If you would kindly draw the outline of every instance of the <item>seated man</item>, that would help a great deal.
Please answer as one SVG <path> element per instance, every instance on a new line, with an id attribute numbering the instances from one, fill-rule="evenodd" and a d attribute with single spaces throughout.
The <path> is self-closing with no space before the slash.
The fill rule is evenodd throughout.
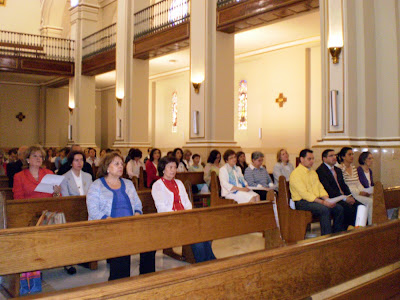
<path id="1" fill-rule="evenodd" d="M 297 210 L 304 210 L 313 212 L 311 213 L 320 218 L 321 231 L 321 235 L 324 235 L 341 231 L 343 230 L 343 218 L 344 218 L 342 206 L 327 201 L 328 197 L 328 194 L 320 182 L 317 174 L 312 168 L 314 161 L 313 151 L 308 149 L 303 149 L 300 153 L 300 165 L 291 173 L 289 182 L 292 199 L 295 203 Z M 332 229 L 331 222 L 331 215 L 334 221 Z"/>
<path id="2" fill-rule="evenodd" d="M 335 166 L 337 161 L 335 153 L 333 149 L 328 149 L 322 152 L 322 157 L 323 163 L 318 167 L 316 171 L 318 175 L 320 181 L 324 187 L 328 194 L 330 198 L 338 197 L 342 195 L 349 196 L 343 200 L 336 203 L 344 208 L 344 228 L 346 228 L 350 225 L 354 226 L 356 218 L 357 208 L 360 203 L 354 199 L 351 193 L 349 188 L 344 181 L 343 176 L 341 169 Z"/>

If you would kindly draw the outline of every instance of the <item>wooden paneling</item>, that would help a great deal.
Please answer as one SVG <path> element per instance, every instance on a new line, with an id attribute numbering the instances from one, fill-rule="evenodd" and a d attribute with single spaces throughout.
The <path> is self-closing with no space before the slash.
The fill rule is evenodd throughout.
<path id="1" fill-rule="evenodd" d="M 18 73 L 24 73 L 42 75 L 58 75 L 63 76 L 70 77 L 74 76 L 74 62 L 69 62 L 50 60 L 32 58 L 24 57 L 17 57 L 0 55 L 0 71 L 8 71 Z"/>
<path id="2" fill-rule="evenodd" d="M 319 8 L 319 0 L 248 0 L 221 7 L 217 9 L 217 30 L 228 33 L 236 32 L 265 24 L 272 21 L 293 15 L 315 10 Z"/>
<path id="3" fill-rule="evenodd" d="M 134 51 L 133 58 L 146 59 L 161 55 L 181 49 L 189 45 L 190 27 L 190 22 L 185 22 L 174 27 L 163 30 L 136 40 L 134 42 Z"/>
<path id="4" fill-rule="evenodd" d="M 225 259 L 160 272 L 147 276 L 142 276 L 63 291 L 35 296 L 44 299 L 198 299 L 302 299 L 380 268 L 396 262 L 400 260 L 400 220 L 366 228 L 347 233 L 310 240 L 299 244 L 267 251 L 261 251 Z M 380 297 L 355 297 L 351 299 L 383 299 Z M 399 285 L 396 277 L 392 277 L 397 289 Z M 390 281 L 384 288 L 390 289 Z"/>
<path id="5" fill-rule="evenodd" d="M 116 62 L 116 48 L 91 56 L 82 60 L 82 74 L 85 75 L 92 76 L 111 71 L 115 70 Z"/>
<path id="6" fill-rule="evenodd" d="M 213 208 L 202 208 L 193 210 L 168 213 L 162 213 L 112 219 L 71 223 L 38 227 L 31 227 L 0 230 L 0 275 L 10 274 L 33 270 L 40 270 L 90 261 L 96 261 L 110 258 L 179 246 L 254 232 L 259 232 L 273 230 L 277 231 L 275 220 L 271 203 L 265 203 L 232 205 Z"/>

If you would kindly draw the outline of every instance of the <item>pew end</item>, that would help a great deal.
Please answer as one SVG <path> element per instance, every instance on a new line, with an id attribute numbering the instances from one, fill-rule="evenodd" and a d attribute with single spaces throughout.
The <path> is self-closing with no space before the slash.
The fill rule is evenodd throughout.
<path id="1" fill-rule="evenodd" d="M 302 240 L 304 240 L 308 225 L 313 221 L 311 212 L 305 211 L 295 210 L 291 209 L 289 205 L 290 195 L 289 185 L 284 176 L 279 176 L 279 183 L 277 205 L 278 214 L 279 218 L 280 230 L 283 240 L 287 243 L 293 243 Z"/>
<path id="2" fill-rule="evenodd" d="M 210 206 L 212 207 L 224 205 L 237 204 L 234 200 L 222 198 L 218 195 L 220 195 L 220 189 L 221 191 L 218 175 L 217 177 L 216 172 L 212 171 L 214 172 L 211 172 L 211 180 L 210 184 L 211 196 Z"/>

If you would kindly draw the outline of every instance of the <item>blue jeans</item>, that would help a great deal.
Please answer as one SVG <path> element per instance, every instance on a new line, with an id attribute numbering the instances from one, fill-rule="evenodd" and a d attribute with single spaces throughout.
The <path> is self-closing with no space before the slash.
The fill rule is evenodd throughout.
<path id="1" fill-rule="evenodd" d="M 216 258 L 212 250 L 211 243 L 210 241 L 206 241 L 208 242 L 204 242 L 193 244 L 191 246 L 196 262 L 197 263 L 211 260 L 216 259 Z"/>
<path id="2" fill-rule="evenodd" d="M 343 231 L 344 213 L 343 207 L 337 204 L 334 208 L 330 208 L 323 205 L 315 202 L 311 202 L 304 200 L 299 201 L 295 201 L 295 205 L 297 210 L 301 210 L 310 211 L 314 215 L 320 218 L 321 234 L 322 235 Z M 331 215 L 333 218 L 333 228 L 331 225 Z"/>

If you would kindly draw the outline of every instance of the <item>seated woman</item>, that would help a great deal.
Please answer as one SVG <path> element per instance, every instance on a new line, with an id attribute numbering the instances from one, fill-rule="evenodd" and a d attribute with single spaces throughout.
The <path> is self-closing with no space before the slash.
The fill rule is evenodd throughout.
<path id="1" fill-rule="evenodd" d="M 189 169 L 192 164 L 191 158 L 192 156 L 192 152 L 188 149 L 186 149 L 183 154 L 183 162 L 188 170 L 189 170 Z"/>
<path id="2" fill-rule="evenodd" d="M 142 214 L 142 204 L 139 198 L 132 181 L 122 178 L 124 165 L 122 156 L 115 152 L 106 154 L 100 163 L 98 174 L 99 179 L 95 180 L 88 190 L 87 198 L 88 220 L 96 220 L 110 218 L 114 218 L 138 215 Z M 130 270 L 131 260 L 129 255 L 125 256 L 109 259 L 110 265 L 110 272 L 109 281 L 130 276 Z M 113 245 L 117 247 L 118 245 Z"/>
<path id="3" fill-rule="evenodd" d="M 150 188 L 155 181 L 159 179 L 157 168 L 158 162 L 161 156 L 161 152 L 158 148 L 153 148 L 150 153 L 150 157 L 149 158 L 146 162 L 145 164 L 147 176 L 147 187 Z"/>
<path id="4" fill-rule="evenodd" d="M 345 182 L 349 188 L 354 198 L 367 207 L 368 213 L 368 224 L 372 225 L 372 219 L 373 199 L 370 193 L 366 192 L 363 187 L 359 180 L 358 173 L 356 167 L 353 165 L 354 155 L 352 148 L 348 147 L 343 147 L 337 156 L 337 160 L 340 165 L 338 166 L 342 169 L 343 177 Z"/>
<path id="5" fill-rule="evenodd" d="M 277 162 L 274 167 L 273 170 L 274 181 L 276 185 L 276 189 L 277 189 L 279 181 L 279 176 L 284 176 L 286 179 L 286 181 L 290 181 L 289 180 L 290 175 L 294 169 L 293 165 L 289 162 L 289 155 L 286 149 L 280 149 L 277 153 Z"/>
<path id="6" fill-rule="evenodd" d="M 23 160 L 23 170 L 14 176 L 14 184 L 13 189 L 14 199 L 38 198 L 51 197 L 56 197 L 60 196 L 61 189 L 60 186 L 54 186 L 52 195 L 51 193 L 36 192 L 35 189 L 41 181 L 45 175 L 50 174 L 54 174 L 52 171 L 43 167 L 43 162 L 45 155 L 43 148 L 39 145 L 35 145 L 30 147 L 26 150 L 24 159 Z"/>
<path id="7" fill-rule="evenodd" d="M 189 199 L 185 188 L 182 182 L 174 179 L 177 172 L 178 163 L 173 156 L 166 156 L 161 159 L 158 165 L 158 170 L 161 178 L 154 183 L 152 189 L 152 194 L 157 211 L 158 212 L 169 212 L 190 209 L 192 209 L 192 205 Z M 196 262 L 201 262 L 216 259 L 211 247 L 211 242 L 209 241 L 193 244 L 191 246 Z"/>
<path id="8" fill-rule="evenodd" d="M 211 177 L 211 173 L 214 171 L 218 177 L 220 168 L 221 153 L 217 150 L 212 150 L 209 155 L 206 166 L 204 168 L 204 180 L 209 187 L 210 185 Z"/>
<path id="9" fill-rule="evenodd" d="M 186 165 L 183 161 L 183 150 L 180 148 L 175 148 L 173 151 L 173 155 L 176 159 L 178 163 L 178 167 L 177 172 L 186 172 L 188 171 L 188 167 Z"/>
<path id="10" fill-rule="evenodd" d="M 262 166 L 264 158 L 264 154 L 258 151 L 252 153 L 251 158 L 253 163 L 245 169 L 244 177 L 248 184 L 253 190 L 255 192 L 260 195 L 261 200 L 266 200 L 266 196 L 268 191 L 274 188 L 274 185 L 266 169 Z"/>
<path id="11" fill-rule="evenodd" d="M 92 182 L 92 178 L 91 174 L 82 171 L 82 169 L 86 159 L 84 153 L 81 151 L 71 151 L 68 156 L 68 164 L 70 164 L 72 168 L 68 172 L 63 175 L 65 178 L 61 184 L 61 192 L 63 196 L 73 196 L 86 195 Z"/>
<path id="12" fill-rule="evenodd" d="M 361 153 L 358 160 L 360 166 L 357 169 L 358 174 L 360 182 L 364 187 L 364 188 L 368 188 L 374 186 L 373 178 L 372 173 L 371 167 L 374 159 L 372 155 L 372 154 L 368 151 Z"/>
<path id="13" fill-rule="evenodd" d="M 139 178 L 140 172 L 140 167 L 142 167 L 145 171 L 146 169 L 145 164 L 140 160 L 142 156 L 142 152 L 138 149 L 134 148 L 131 152 L 130 150 L 130 158 L 131 158 L 128 162 L 126 166 L 126 170 L 129 177 L 131 180 L 135 175 L 138 179 Z"/>
<path id="14" fill-rule="evenodd" d="M 89 148 L 87 161 L 92 167 L 93 165 L 93 164 L 97 167 L 98 167 L 100 162 L 100 158 L 97 157 L 97 153 L 96 149 L 92 148 Z"/>
<path id="15" fill-rule="evenodd" d="M 242 174 L 244 174 L 246 169 L 247 169 L 248 165 L 246 161 L 246 157 L 244 152 L 240 151 L 236 153 L 237 159 L 237 163 L 236 165 L 241 168 Z"/>
<path id="16" fill-rule="evenodd" d="M 237 159 L 236 154 L 233 150 L 229 149 L 225 151 L 223 157 L 225 162 L 224 166 L 220 168 L 219 176 L 221 187 L 221 196 L 228 199 L 232 199 L 238 203 L 256 202 L 260 201 L 260 196 L 249 188 L 248 185 L 243 176 L 240 168 L 236 166 Z"/>

